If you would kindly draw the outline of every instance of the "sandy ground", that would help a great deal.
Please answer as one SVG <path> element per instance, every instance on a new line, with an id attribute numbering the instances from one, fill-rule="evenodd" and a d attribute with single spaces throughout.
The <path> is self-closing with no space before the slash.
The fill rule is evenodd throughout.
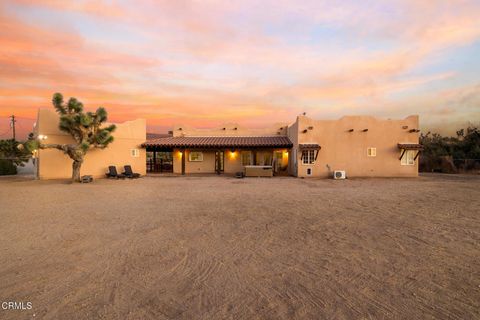
<path id="1" fill-rule="evenodd" d="M 342 181 L 283 178 L 252 178 L 240 180 L 226 177 L 153 177 L 125 181 L 99 180 L 92 184 L 72 185 L 56 181 L 24 181 L 20 179 L 0 179 L 0 301 L 32 302 L 32 310 L 0 310 L 1 319 L 359 319 L 480 319 L 480 176 L 429 175 L 414 179 L 359 179 Z"/>

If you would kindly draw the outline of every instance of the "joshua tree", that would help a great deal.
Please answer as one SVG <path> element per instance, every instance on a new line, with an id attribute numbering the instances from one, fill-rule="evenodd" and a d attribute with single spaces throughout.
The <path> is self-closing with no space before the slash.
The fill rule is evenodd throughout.
<path id="1" fill-rule="evenodd" d="M 65 105 L 63 97 L 61 93 L 55 93 L 52 99 L 52 103 L 60 117 L 59 127 L 61 131 L 65 132 L 71 135 L 76 143 L 66 144 L 40 144 L 39 149 L 52 148 L 59 149 L 69 156 L 73 161 L 72 168 L 73 168 L 72 177 L 72 181 L 80 181 L 80 171 L 85 155 L 90 148 L 106 148 L 114 139 L 111 133 L 117 128 L 113 124 L 105 127 L 101 127 L 107 119 L 107 112 L 103 107 L 99 107 L 95 112 L 83 112 L 83 104 L 75 98 L 71 97 Z"/>

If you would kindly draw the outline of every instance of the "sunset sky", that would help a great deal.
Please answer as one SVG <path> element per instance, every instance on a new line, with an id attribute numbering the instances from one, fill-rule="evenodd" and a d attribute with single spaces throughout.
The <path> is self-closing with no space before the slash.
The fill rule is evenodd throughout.
<path id="1" fill-rule="evenodd" d="M 293 122 L 300 112 L 319 119 L 334 119 L 344 115 L 365 114 L 390 118 L 400 118 L 419 113 L 423 129 L 449 131 L 470 121 L 476 123 L 480 120 L 480 1 L 405 0 L 365 1 L 192 1 L 65 1 L 5 0 L 0 2 L 0 135 L 8 130 L 8 116 L 13 113 L 18 117 L 21 135 L 30 130 L 38 108 L 51 108 L 51 97 L 54 92 L 77 97 L 90 109 L 106 106 L 112 121 L 119 122 L 136 118 L 146 118 L 150 132 L 166 132 L 175 122 L 202 127 L 217 126 L 224 122 L 235 122 L 252 127 L 263 127 L 279 121 Z"/>

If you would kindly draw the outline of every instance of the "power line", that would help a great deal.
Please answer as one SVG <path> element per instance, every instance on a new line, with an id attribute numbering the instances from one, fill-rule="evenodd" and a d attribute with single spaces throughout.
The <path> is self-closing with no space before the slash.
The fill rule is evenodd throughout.
<path id="1" fill-rule="evenodd" d="M 36 121 L 36 119 L 32 118 L 28 118 L 19 116 L 15 116 L 16 119 L 27 120 L 32 121 Z M 11 119 L 11 116 L 0 116 L 0 120 L 1 118 L 6 119 Z"/>
<path id="2" fill-rule="evenodd" d="M 0 135 L 1 136 L 3 136 L 10 132 L 10 127 L 8 130 L 1 134 Z"/>

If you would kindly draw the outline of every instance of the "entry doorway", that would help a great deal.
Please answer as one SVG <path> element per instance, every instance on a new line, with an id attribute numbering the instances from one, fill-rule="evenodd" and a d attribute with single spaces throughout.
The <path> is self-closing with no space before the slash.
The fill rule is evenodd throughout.
<path id="1" fill-rule="evenodd" d="M 147 172 L 154 173 L 173 172 L 173 153 L 170 151 L 147 151 Z"/>
<path id="2" fill-rule="evenodd" d="M 224 151 L 215 151 L 215 171 L 218 175 L 219 174 L 224 172 Z"/>

